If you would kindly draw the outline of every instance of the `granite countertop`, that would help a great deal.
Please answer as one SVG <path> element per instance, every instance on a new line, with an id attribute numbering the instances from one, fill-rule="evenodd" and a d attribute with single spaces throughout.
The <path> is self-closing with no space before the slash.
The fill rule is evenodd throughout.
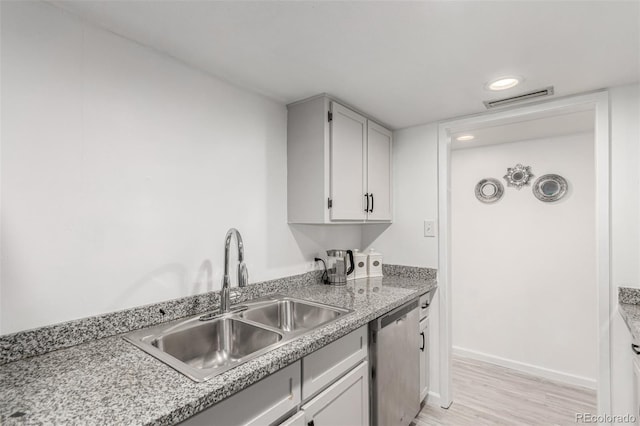
<path id="1" fill-rule="evenodd" d="M 619 303 L 618 310 L 625 322 L 632 335 L 635 342 L 640 342 L 640 288 L 619 287 L 618 298 Z"/>
<path id="2" fill-rule="evenodd" d="M 265 354 L 202 383 L 196 383 L 124 340 L 118 335 L 6 364 L 0 367 L 0 425 L 62 424 L 67 425 L 173 425 L 243 389 L 272 373 L 360 327 L 398 306 L 436 287 L 435 280 L 390 276 L 357 280 L 343 287 L 311 285 L 283 292 L 290 296 L 351 309 L 355 312 Z"/>
<path id="3" fill-rule="evenodd" d="M 620 303 L 619 306 L 619 311 L 628 327 L 633 337 L 636 342 L 640 342 L 640 305 L 636 304 Z"/>

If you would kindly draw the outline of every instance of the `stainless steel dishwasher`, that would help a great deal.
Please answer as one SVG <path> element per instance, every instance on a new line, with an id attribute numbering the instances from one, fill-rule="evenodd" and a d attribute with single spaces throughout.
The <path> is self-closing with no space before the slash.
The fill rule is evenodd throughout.
<path id="1" fill-rule="evenodd" d="M 416 349 L 416 337 L 419 333 L 418 298 L 371 322 L 369 327 L 370 339 L 369 357 L 371 364 L 370 372 L 371 392 L 371 418 L 373 426 L 405 426 L 412 422 L 420 410 L 419 391 L 420 366 L 419 353 Z"/>

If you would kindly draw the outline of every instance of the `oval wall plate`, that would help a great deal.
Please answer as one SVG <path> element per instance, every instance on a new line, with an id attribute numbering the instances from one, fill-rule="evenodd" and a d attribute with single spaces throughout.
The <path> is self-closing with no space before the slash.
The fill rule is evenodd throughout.
<path id="1" fill-rule="evenodd" d="M 504 192 L 504 188 L 501 182 L 496 179 L 492 178 L 485 178 L 478 182 L 475 188 L 475 194 L 477 199 L 482 202 L 488 204 L 497 202 L 498 200 L 502 198 Z"/>
<path id="2" fill-rule="evenodd" d="M 533 192 L 536 198 L 544 202 L 554 202 L 563 198 L 566 194 L 568 187 L 568 183 L 562 176 L 554 174 L 547 174 L 538 178 L 533 185 Z"/>

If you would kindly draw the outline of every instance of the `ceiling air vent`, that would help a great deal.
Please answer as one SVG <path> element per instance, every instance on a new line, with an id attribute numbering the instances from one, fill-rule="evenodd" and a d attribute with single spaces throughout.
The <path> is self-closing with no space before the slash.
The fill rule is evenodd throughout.
<path id="1" fill-rule="evenodd" d="M 553 95 L 554 91 L 553 85 L 545 88 L 525 93 L 511 97 L 501 99 L 486 101 L 483 102 L 487 109 L 489 109 L 512 104 L 536 98 Z"/>

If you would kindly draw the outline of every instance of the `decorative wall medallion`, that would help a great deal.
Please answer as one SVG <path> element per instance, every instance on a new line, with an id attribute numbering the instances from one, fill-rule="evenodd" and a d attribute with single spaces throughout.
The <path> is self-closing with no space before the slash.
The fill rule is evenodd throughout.
<path id="1" fill-rule="evenodd" d="M 530 179 L 533 175 L 530 170 L 530 166 L 524 166 L 521 164 L 517 164 L 515 167 L 507 169 L 507 174 L 503 177 L 507 182 L 508 186 L 512 186 L 519 190 L 524 186 L 529 184 Z"/>
<path id="2" fill-rule="evenodd" d="M 566 194 L 568 187 L 567 181 L 561 176 L 554 174 L 548 174 L 542 176 L 536 180 L 533 186 L 533 192 L 536 198 L 544 202 L 552 202 L 557 201 L 564 197 Z"/>
<path id="3" fill-rule="evenodd" d="M 504 188 L 501 182 L 496 179 L 492 178 L 486 178 L 479 181 L 475 188 L 475 194 L 478 200 L 484 203 L 493 203 L 497 201 L 502 197 L 504 192 Z"/>

